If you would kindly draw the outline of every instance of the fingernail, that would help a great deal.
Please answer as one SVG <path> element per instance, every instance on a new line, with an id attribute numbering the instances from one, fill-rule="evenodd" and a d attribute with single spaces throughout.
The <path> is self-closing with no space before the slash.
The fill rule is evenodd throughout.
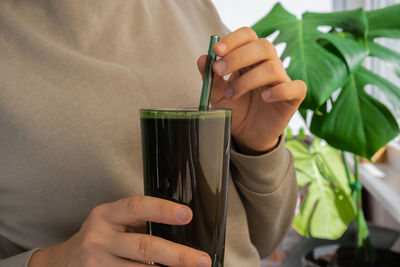
<path id="1" fill-rule="evenodd" d="M 227 45 L 224 43 L 222 42 L 218 44 L 218 48 L 220 52 L 225 52 L 227 48 Z"/>
<path id="2" fill-rule="evenodd" d="M 262 94 L 262 98 L 266 101 L 270 99 L 271 97 L 271 92 L 269 91 L 264 91 Z"/>
<path id="3" fill-rule="evenodd" d="M 221 74 L 223 73 L 226 68 L 226 62 L 222 60 L 218 60 L 215 64 L 215 68 L 218 73 Z"/>
<path id="4" fill-rule="evenodd" d="M 206 255 L 202 255 L 199 259 L 198 263 L 198 267 L 210 267 L 211 264 L 210 261 L 209 257 L 205 256 Z"/>
<path id="5" fill-rule="evenodd" d="M 178 216 L 181 221 L 185 222 L 189 219 L 190 215 L 190 213 L 187 207 L 180 207 L 178 211 Z"/>
<path id="6" fill-rule="evenodd" d="M 233 96 L 234 92 L 233 88 L 230 86 L 226 88 L 224 92 L 225 99 L 226 98 L 231 98 Z"/>

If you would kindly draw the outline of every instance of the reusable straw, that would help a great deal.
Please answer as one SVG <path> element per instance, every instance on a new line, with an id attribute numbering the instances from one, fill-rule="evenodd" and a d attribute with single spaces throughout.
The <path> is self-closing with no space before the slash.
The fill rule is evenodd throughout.
<path id="1" fill-rule="evenodd" d="M 212 67 L 216 59 L 216 55 L 213 50 L 212 48 L 214 44 L 220 40 L 220 37 L 215 35 L 210 36 L 210 41 L 208 51 L 208 55 L 207 57 L 205 73 L 203 81 L 201 96 L 199 110 L 208 110 L 209 106 L 209 103 L 213 80 L 214 73 Z"/>

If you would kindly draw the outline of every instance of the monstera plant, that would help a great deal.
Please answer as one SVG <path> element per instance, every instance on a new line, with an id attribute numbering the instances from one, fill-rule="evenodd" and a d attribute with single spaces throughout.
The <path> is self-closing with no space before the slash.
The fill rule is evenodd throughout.
<path id="1" fill-rule="evenodd" d="M 278 31 L 274 44 L 286 43 L 286 46 L 281 57 L 283 61 L 290 60 L 287 70 L 288 75 L 293 79 L 301 79 L 307 84 L 308 89 L 306 97 L 300 108 L 300 112 L 313 134 L 318 137 L 310 145 L 298 140 L 288 141 L 287 146 L 294 152 L 299 188 L 308 189 L 299 212 L 294 219 L 293 226 L 300 233 L 306 236 L 334 239 L 341 236 L 350 222 L 355 221 L 357 228 L 357 246 L 364 256 L 364 261 L 370 262 L 374 260 L 369 240 L 369 235 L 361 205 L 361 186 L 358 175 L 357 156 L 371 158 L 375 152 L 399 134 L 399 127 L 392 112 L 400 110 L 400 88 L 365 67 L 364 61 L 370 57 L 378 58 L 392 67 L 392 71 L 400 77 L 400 54 L 380 44 L 376 38 L 389 38 L 400 39 L 400 5 L 391 6 L 383 9 L 368 11 L 361 9 L 329 13 L 303 13 L 301 20 L 287 11 L 278 2 L 267 15 L 255 24 L 253 28 L 259 37 L 267 37 Z M 366 91 L 367 85 L 372 85 L 384 95 L 388 103 L 384 104 Z M 349 170 L 344 151 L 351 152 L 355 158 L 354 174 Z M 330 145 L 322 145 L 320 139 L 324 140 Z"/>

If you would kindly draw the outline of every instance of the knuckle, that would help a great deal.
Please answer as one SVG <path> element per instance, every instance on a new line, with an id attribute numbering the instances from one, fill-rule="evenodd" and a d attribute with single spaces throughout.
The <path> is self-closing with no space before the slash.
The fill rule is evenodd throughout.
<path id="1" fill-rule="evenodd" d="M 139 257 L 140 257 L 145 260 L 150 259 L 151 259 L 152 254 L 153 250 L 154 242 L 149 236 L 145 236 L 140 238 L 138 245 L 138 251 Z"/>
<path id="2" fill-rule="evenodd" d="M 188 255 L 187 255 L 186 251 L 182 250 L 181 250 L 178 255 L 178 264 L 182 266 L 184 266 L 185 262 L 186 263 Z"/>
<path id="3" fill-rule="evenodd" d="M 277 54 L 274 45 L 271 43 L 265 38 L 259 38 L 257 41 L 257 43 L 260 47 L 261 51 L 263 51 L 265 58 L 270 59 L 270 58 L 274 59 L 277 58 Z"/>
<path id="4" fill-rule="evenodd" d="M 89 218 L 98 218 L 103 216 L 104 212 L 105 208 L 106 210 L 106 205 L 104 204 L 97 206 L 91 210 L 90 215 L 89 213 Z"/>
<path id="5" fill-rule="evenodd" d="M 128 198 L 127 203 L 127 207 L 130 213 L 131 212 L 133 214 L 137 214 L 142 212 L 143 207 L 144 203 L 144 197 L 142 196 L 136 196 L 134 197 Z"/>
<path id="6" fill-rule="evenodd" d="M 160 218 L 171 217 L 172 213 L 171 215 L 168 208 L 168 204 L 167 203 L 163 203 L 163 204 L 158 206 L 158 214 Z"/>
<path id="7" fill-rule="evenodd" d="M 228 59 L 228 64 L 226 65 L 230 66 L 228 65 L 235 66 L 240 66 L 241 64 L 242 59 L 239 53 L 235 50 L 233 51 L 232 51 L 229 58 Z"/>
<path id="8" fill-rule="evenodd" d="M 91 231 L 86 231 L 86 232 L 82 237 L 81 242 L 81 246 L 83 251 L 90 252 L 96 250 L 100 247 L 102 243 L 101 241 L 101 237 L 97 232 Z"/>
<path id="9" fill-rule="evenodd" d="M 276 75 L 280 78 L 282 78 L 284 72 L 282 64 L 279 60 L 270 60 L 272 61 L 267 61 L 267 62 L 270 72 Z"/>
<path id="10" fill-rule="evenodd" d="M 241 27 L 240 30 L 241 30 L 247 34 L 251 39 L 255 39 L 259 37 L 257 35 L 256 33 L 252 28 L 248 27 Z"/>
<path id="11" fill-rule="evenodd" d="M 238 79 L 236 79 L 231 85 L 234 90 L 235 94 L 240 94 L 245 91 L 247 90 L 250 85 L 250 83 L 240 78 Z"/>
<path id="12" fill-rule="evenodd" d="M 266 38 L 259 38 L 257 41 L 257 42 L 261 47 L 261 49 L 266 50 L 267 50 L 267 53 L 273 51 L 274 47 Z"/>
<path id="13" fill-rule="evenodd" d="M 99 267 L 98 263 L 96 262 L 98 261 L 94 259 L 96 258 L 90 257 L 84 257 L 81 261 L 82 266 L 89 267 Z"/>
<path id="14" fill-rule="evenodd" d="M 282 82 L 286 82 L 290 81 L 290 79 L 286 73 L 286 72 L 282 66 L 276 73 L 277 77 L 277 81 Z"/>

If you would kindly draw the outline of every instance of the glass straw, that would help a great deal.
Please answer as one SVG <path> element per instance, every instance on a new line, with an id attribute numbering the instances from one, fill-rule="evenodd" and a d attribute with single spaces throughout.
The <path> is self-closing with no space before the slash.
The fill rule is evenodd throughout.
<path id="1" fill-rule="evenodd" d="M 212 86 L 214 73 L 212 67 L 216 59 L 216 55 L 213 50 L 212 48 L 214 44 L 220 40 L 220 37 L 215 35 L 211 35 L 210 40 L 206 65 L 205 73 L 203 81 L 201 97 L 200 101 L 199 110 L 208 110 L 210 97 Z"/>

